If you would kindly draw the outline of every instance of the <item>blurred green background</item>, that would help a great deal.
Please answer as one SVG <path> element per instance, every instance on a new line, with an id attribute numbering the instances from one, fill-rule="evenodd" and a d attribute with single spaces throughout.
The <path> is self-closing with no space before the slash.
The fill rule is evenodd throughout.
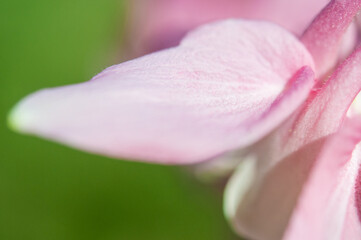
<path id="1" fill-rule="evenodd" d="M 133 239 L 182 240 L 220 240 L 235 239 L 222 214 L 222 205 L 221 192 L 195 181 L 178 168 L 120 161 L 84 153 L 33 137 L 17 135 L 9 130 L 6 125 L 6 115 L 13 105 L 24 96 L 41 88 L 86 81 L 107 66 L 122 58 L 120 48 L 125 25 L 126 5 L 125 0 L 20 0 L 16 1 L 0 1 L 1 50 L 0 111 L 1 115 L 0 136 L 0 240 L 80 239 L 95 240 Z"/>

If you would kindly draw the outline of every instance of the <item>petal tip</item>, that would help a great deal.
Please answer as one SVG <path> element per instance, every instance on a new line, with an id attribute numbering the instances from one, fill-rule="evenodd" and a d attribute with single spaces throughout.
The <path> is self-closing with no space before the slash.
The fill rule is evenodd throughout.
<path id="1" fill-rule="evenodd" d="M 19 118 L 19 114 L 16 108 L 14 108 L 8 113 L 7 118 L 7 124 L 8 128 L 15 132 L 20 133 L 22 133 L 22 126 L 23 118 L 22 120 L 20 116 Z"/>
<path id="2" fill-rule="evenodd" d="M 7 115 L 7 126 L 13 131 L 19 133 L 26 133 L 29 125 L 34 117 L 32 113 L 29 111 L 21 107 L 23 104 L 23 100 L 18 103 L 11 109 Z"/>

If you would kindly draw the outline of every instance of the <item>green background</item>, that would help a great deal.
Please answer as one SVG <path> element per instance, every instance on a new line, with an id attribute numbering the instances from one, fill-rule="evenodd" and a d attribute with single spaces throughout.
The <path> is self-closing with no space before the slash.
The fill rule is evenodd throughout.
<path id="1" fill-rule="evenodd" d="M 0 112 L 1 116 L 0 135 L 0 240 L 57 239 L 95 239 L 108 240 L 112 239 L 203 240 L 219 240 L 236 239 L 223 217 L 221 192 L 213 187 L 201 184 L 185 174 L 185 170 L 181 168 L 120 161 L 84 153 L 33 137 L 19 135 L 10 131 L 6 125 L 6 115 L 13 105 L 27 94 L 42 88 L 86 81 L 107 66 L 115 63 L 122 58 L 120 48 L 124 34 L 126 7 L 125 0 L 20 0 L 16 1 L 0 1 L 0 27 L 1 31 L 0 46 Z"/>

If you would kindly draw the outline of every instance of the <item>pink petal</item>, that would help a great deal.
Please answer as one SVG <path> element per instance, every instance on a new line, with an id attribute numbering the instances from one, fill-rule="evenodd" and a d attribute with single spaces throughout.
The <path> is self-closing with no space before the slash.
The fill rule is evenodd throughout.
<path id="1" fill-rule="evenodd" d="M 342 37 L 354 18 L 361 6 L 361 0 L 332 0 L 315 19 L 302 36 L 302 41 L 308 49 L 314 58 L 316 66 L 317 75 L 318 77 L 322 76 L 330 70 L 336 63 L 338 59 L 337 57 L 340 48 Z"/>
<path id="2" fill-rule="evenodd" d="M 347 121 L 341 131 L 327 141 L 311 172 L 310 176 L 303 188 L 302 194 L 299 198 L 297 206 L 294 211 L 284 239 L 295 240 L 301 240 L 305 239 L 314 240 L 361 239 L 361 225 L 358 213 L 361 207 L 355 203 L 355 197 L 360 195 L 359 189 L 356 189 L 357 184 L 356 180 L 359 173 L 361 158 L 361 145 L 357 145 L 361 140 L 361 118 L 359 117 Z"/>
<path id="3" fill-rule="evenodd" d="M 348 109 L 354 99 L 361 89 L 361 47 L 344 62 L 324 85 L 312 92 L 308 100 L 297 112 L 270 135 L 255 146 L 253 150 L 254 154 L 249 156 L 255 163 L 246 163 L 246 170 L 240 168 L 229 183 L 225 194 L 226 212 L 237 232 L 252 239 L 281 239 L 287 226 L 304 183 L 307 179 L 311 167 L 323 146 L 325 139 L 332 134 L 338 131 Z M 238 184 L 248 178 L 248 185 L 243 185 L 240 190 Z"/>
<path id="4" fill-rule="evenodd" d="M 306 104 L 305 104 L 297 117 L 297 121 L 293 122 L 292 132 L 296 134 L 288 139 L 290 148 L 293 151 L 301 146 L 336 132 L 339 128 L 351 104 L 361 90 L 361 61 L 361 46 L 339 66 L 330 78 L 324 85 L 312 92 Z"/>
<path id="5" fill-rule="evenodd" d="M 198 26 L 212 21 L 229 18 L 240 18 L 264 20 L 270 21 L 280 25 L 295 34 L 299 35 L 305 30 L 307 26 L 317 14 L 329 1 L 327 0 L 299 0 L 295 1 L 285 0 L 130 0 L 132 8 L 130 21 L 133 25 L 130 28 L 130 39 L 133 50 L 138 56 L 153 51 L 177 45 L 186 32 Z"/>
<path id="6" fill-rule="evenodd" d="M 340 48 L 338 56 L 339 61 L 343 61 L 344 60 L 353 52 L 358 44 L 358 40 L 359 28 L 356 21 L 353 21 L 344 34 L 341 41 Z"/>
<path id="7" fill-rule="evenodd" d="M 313 62 L 307 51 L 297 39 L 281 28 L 273 24 L 236 20 L 230 20 L 204 26 L 193 32 L 183 40 L 179 47 L 148 55 L 138 59 L 110 67 L 86 83 L 40 91 L 28 97 L 17 106 L 10 118 L 13 125 L 21 131 L 46 137 L 81 149 L 112 156 L 146 160 L 164 163 L 192 163 L 210 158 L 232 149 L 250 144 L 258 140 L 268 133 L 286 118 L 303 102 L 314 82 L 312 68 Z"/>

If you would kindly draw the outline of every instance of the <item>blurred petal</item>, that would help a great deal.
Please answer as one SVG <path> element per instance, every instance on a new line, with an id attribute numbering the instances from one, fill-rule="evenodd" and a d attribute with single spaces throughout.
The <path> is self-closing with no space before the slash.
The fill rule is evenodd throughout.
<path id="1" fill-rule="evenodd" d="M 88 82 L 76 85 L 40 91 L 28 97 L 17 106 L 10 116 L 11 122 L 19 131 L 36 134 L 86 150 L 112 156 L 146 160 L 164 163 L 178 164 L 192 163 L 210 158 L 232 149 L 251 144 L 263 137 L 290 115 L 305 99 L 314 82 L 311 57 L 300 42 L 293 36 L 281 28 L 272 24 L 237 20 L 230 20 L 204 26 L 193 32 L 183 40 L 180 46 L 108 68 Z"/>
<path id="2" fill-rule="evenodd" d="M 245 161 L 245 159 L 248 155 L 248 147 L 244 148 L 238 149 L 237 150 L 229 152 L 220 156 L 201 163 L 191 165 L 189 169 L 199 180 L 204 182 L 211 183 L 217 182 L 221 180 L 228 180 L 231 175 L 240 164 Z"/>
<path id="3" fill-rule="evenodd" d="M 280 0 L 131 0 L 132 11 L 130 15 L 132 24 L 130 38 L 131 43 L 137 56 L 154 51 L 177 45 L 183 36 L 189 31 L 200 25 L 217 20 L 229 18 L 241 18 L 263 20 L 271 21 L 298 35 L 302 33 L 317 14 L 330 0 L 304 0 L 300 1 Z"/>
<path id="4" fill-rule="evenodd" d="M 346 59 L 355 49 L 358 44 L 358 28 L 357 23 L 355 20 L 348 28 L 344 34 L 341 41 L 339 54 L 338 59 L 340 61 L 342 61 Z"/>
<path id="5" fill-rule="evenodd" d="M 274 151 L 281 152 L 283 146 L 282 138 L 278 135 L 278 139 L 274 135 L 264 140 L 265 144 L 260 144 L 254 155 L 250 155 L 245 162 L 242 163 L 231 178 L 226 188 L 225 195 L 225 203 L 224 210 L 227 217 L 229 218 L 234 229 L 238 234 L 250 239 L 258 239 L 277 240 L 281 239 L 288 224 L 293 209 L 296 203 L 303 184 L 307 177 L 315 157 L 323 143 L 325 139 L 321 139 L 303 147 L 297 151 L 283 158 L 276 158 Z"/>
<path id="6" fill-rule="evenodd" d="M 252 173 L 246 173 L 241 168 L 232 178 L 225 193 L 225 210 L 237 232 L 253 239 L 281 239 L 283 235 L 304 183 L 307 179 L 311 167 L 323 146 L 325 139 L 330 135 L 338 131 L 348 109 L 354 99 L 361 89 L 361 47 L 341 65 L 321 89 L 312 92 L 307 102 L 280 127 L 254 147 L 255 163 L 252 168 L 247 168 Z M 238 191 L 238 181 L 253 176 L 247 190 L 243 184 L 242 191 Z M 226 209 L 234 209 L 233 213 Z"/>
<path id="7" fill-rule="evenodd" d="M 359 10 L 361 6 L 361 0 L 332 0 L 315 19 L 302 36 L 302 41 L 311 53 L 315 61 L 317 76 L 320 77 L 329 71 L 336 63 L 338 59 L 337 57 L 341 46 L 341 41 L 344 34 Z"/>
<path id="8" fill-rule="evenodd" d="M 355 188 L 361 161 L 361 144 L 357 145 L 361 140 L 361 117 L 356 117 L 345 122 L 345 126 L 336 134 L 326 142 L 320 155 L 317 159 L 308 179 L 304 186 L 296 207 L 292 215 L 290 223 L 285 235 L 285 239 L 294 240 L 302 239 L 319 240 L 360 239 L 361 235 L 361 225 L 359 217 L 357 216 L 360 206 L 356 204 L 355 197 L 361 194 L 360 189 Z"/>

